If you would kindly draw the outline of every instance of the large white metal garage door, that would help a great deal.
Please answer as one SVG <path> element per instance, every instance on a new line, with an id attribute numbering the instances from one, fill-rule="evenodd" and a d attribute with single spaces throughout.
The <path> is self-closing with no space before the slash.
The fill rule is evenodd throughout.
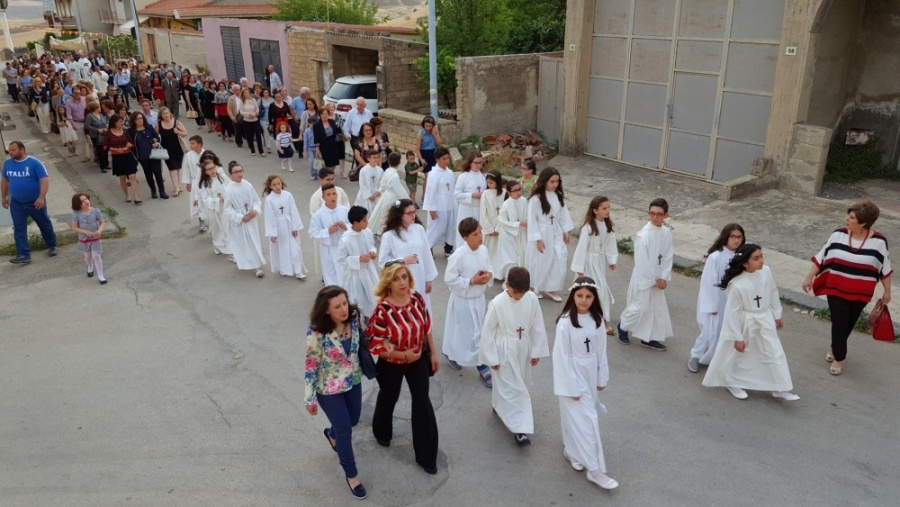
<path id="1" fill-rule="evenodd" d="M 693 174 L 711 180 L 724 181 L 749 174 L 754 159 L 762 155 L 770 112 L 785 0 L 596 0 L 587 120 L 587 153 L 635 164 Z"/>

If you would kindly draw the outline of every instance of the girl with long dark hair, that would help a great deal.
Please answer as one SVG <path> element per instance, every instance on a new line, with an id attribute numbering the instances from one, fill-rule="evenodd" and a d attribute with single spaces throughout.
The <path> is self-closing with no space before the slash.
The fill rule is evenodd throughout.
<path id="1" fill-rule="evenodd" d="M 411 271 L 416 282 L 416 289 L 423 297 L 429 310 L 431 310 L 430 295 L 432 288 L 432 282 L 438 275 L 425 230 L 418 219 L 413 202 L 408 199 L 398 199 L 388 210 L 381 239 L 378 261 L 379 267 L 383 267 L 390 261 L 402 261 Z"/>
<path id="2" fill-rule="evenodd" d="M 615 271 L 618 255 L 616 239 L 610 214 L 610 200 L 604 196 L 596 196 L 590 202 L 581 227 L 579 240 L 572 260 L 571 269 L 578 277 L 587 276 L 594 280 L 599 288 L 600 303 L 605 316 L 611 316 L 611 307 L 614 302 L 612 293 L 606 278 L 606 270 Z M 607 323 L 606 328 L 607 335 L 612 335 L 614 331 L 611 325 Z"/>
<path id="3" fill-rule="evenodd" d="M 543 168 L 528 201 L 527 235 L 528 241 L 526 249 L 525 260 L 526 267 L 532 275 L 533 290 L 538 294 L 539 300 L 545 294 L 557 303 L 563 301 L 557 292 L 563 288 L 566 268 L 567 249 L 570 239 L 569 232 L 573 227 L 571 217 L 564 203 L 564 193 L 560 174 L 558 170 L 552 167 Z"/>

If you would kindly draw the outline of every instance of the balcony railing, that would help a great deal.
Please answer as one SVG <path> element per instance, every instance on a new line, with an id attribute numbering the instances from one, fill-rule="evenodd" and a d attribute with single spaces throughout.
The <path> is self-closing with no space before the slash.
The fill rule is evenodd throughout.
<path id="1" fill-rule="evenodd" d="M 99 10 L 99 17 L 101 22 L 111 24 L 121 24 L 126 23 L 127 19 L 124 15 L 120 15 L 118 12 L 109 10 Z"/>

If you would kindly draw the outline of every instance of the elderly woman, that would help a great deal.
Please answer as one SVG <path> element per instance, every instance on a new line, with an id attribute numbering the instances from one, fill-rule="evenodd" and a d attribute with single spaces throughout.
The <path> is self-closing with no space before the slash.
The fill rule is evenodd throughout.
<path id="1" fill-rule="evenodd" d="M 438 372 L 439 366 L 432 334 L 432 320 L 422 295 L 414 290 L 415 284 L 412 273 L 405 263 L 401 260 L 386 264 L 378 284 L 373 292 L 380 299 L 368 323 L 369 348 L 372 354 L 379 356 L 377 367 L 377 380 L 380 387 L 373 416 L 373 432 L 378 444 L 386 447 L 390 445 L 393 433 L 393 413 L 405 377 L 411 396 L 411 418 L 413 443 L 416 462 L 429 474 L 437 474 L 438 430 L 434 410 L 429 397 L 429 377 Z"/>
<path id="2" fill-rule="evenodd" d="M 109 119 L 111 115 L 104 114 L 101 110 L 101 105 L 96 102 L 90 102 L 86 108 L 89 114 L 85 114 L 84 127 L 92 144 L 94 154 L 99 164 L 100 169 L 102 173 L 106 173 L 109 167 L 109 158 L 103 144 L 105 133 L 109 127 Z"/>
<path id="3" fill-rule="evenodd" d="M 880 209 L 871 201 L 861 201 L 848 208 L 845 226 L 834 231 L 820 251 L 812 259 L 813 264 L 802 285 L 804 292 L 812 291 L 817 296 L 826 295 L 831 315 L 831 348 L 825 359 L 832 363 L 829 370 L 832 375 L 840 375 L 847 352 L 847 341 L 861 313 L 874 294 L 877 283 L 881 281 L 884 291 L 881 299 L 886 305 L 891 299 L 891 270 L 887 240 L 883 235 L 871 229 L 879 215 Z"/>
<path id="4" fill-rule="evenodd" d="M 362 377 L 359 361 L 360 334 L 358 309 L 350 307 L 346 289 L 332 285 L 321 289 L 317 295 L 310 316 L 310 325 L 307 331 L 307 344 L 305 366 L 305 405 L 308 413 L 315 416 L 320 405 L 332 426 L 324 430 L 324 435 L 332 449 L 336 451 L 348 485 L 353 496 L 359 499 L 366 498 L 366 491 L 359 480 L 352 444 L 352 428 L 358 424 L 360 418 L 362 397 L 361 381 Z"/>

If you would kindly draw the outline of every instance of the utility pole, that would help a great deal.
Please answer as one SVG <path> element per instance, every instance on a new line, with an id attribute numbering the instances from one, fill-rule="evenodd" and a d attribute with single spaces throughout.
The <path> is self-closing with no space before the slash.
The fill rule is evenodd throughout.
<path id="1" fill-rule="evenodd" d="M 436 15 L 435 0 L 428 0 L 428 27 L 429 31 L 428 35 L 429 43 L 429 84 L 430 106 L 431 114 L 437 122 L 438 116 L 437 71 L 436 24 Z"/>
<path id="2" fill-rule="evenodd" d="M 142 48 L 142 43 L 139 26 L 139 19 L 137 14 L 134 0 L 129 0 L 128 3 L 131 11 L 132 17 L 134 24 L 134 30 L 137 47 L 140 58 L 138 59 L 144 59 Z"/>

